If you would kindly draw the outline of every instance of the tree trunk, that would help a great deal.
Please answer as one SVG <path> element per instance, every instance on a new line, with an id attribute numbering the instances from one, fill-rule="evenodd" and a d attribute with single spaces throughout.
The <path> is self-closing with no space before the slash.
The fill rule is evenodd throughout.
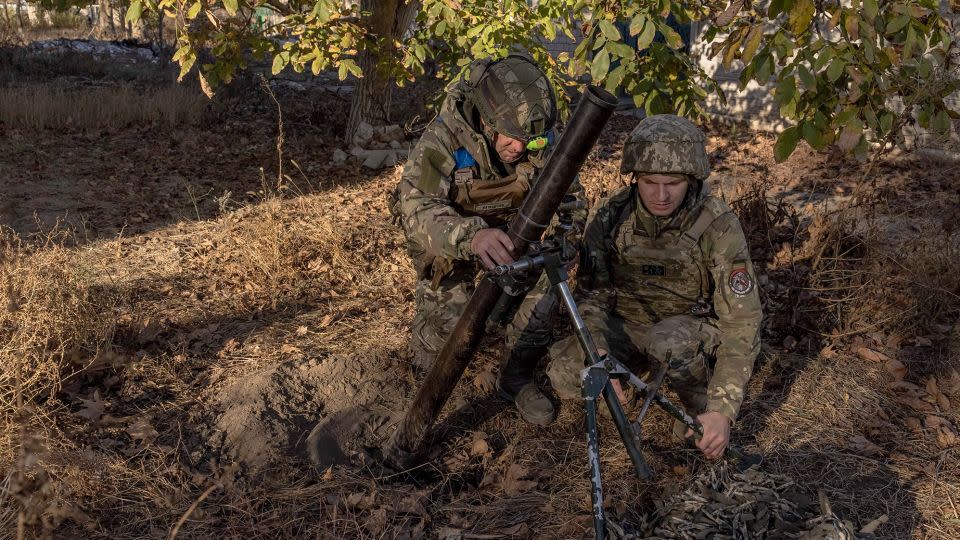
<path id="1" fill-rule="evenodd" d="M 346 142 L 351 143 L 361 122 L 365 122 L 371 125 L 385 125 L 389 120 L 391 97 L 394 84 L 389 74 L 381 66 L 386 63 L 381 56 L 397 54 L 393 44 L 395 40 L 401 38 L 410 26 L 420 6 L 420 0 L 361 0 L 361 10 L 371 12 L 371 16 L 367 19 L 371 33 L 378 41 L 375 50 L 365 49 L 359 54 L 358 63 L 363 75 L 358 81 L 353 95 L 350 113 L 345 133 Z"/>

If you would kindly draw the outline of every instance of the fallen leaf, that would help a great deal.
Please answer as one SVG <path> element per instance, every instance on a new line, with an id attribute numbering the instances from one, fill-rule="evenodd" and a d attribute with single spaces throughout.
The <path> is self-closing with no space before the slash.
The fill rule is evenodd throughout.
<path id="1" fill-rule="evenodd" d="M 320 328 L 326 328 L 332 321 L 332 315 L 328 314 L 328 315 L 324 316 L 318 324 L 319 329 Z M 333 293 L 332 289 L 330 292 Z"/>
<path id="2" fill-rule="evenodd" d="M 98 422 L 103 415 L 106 407 L 108 403 L 102 400 L 98 390 L 95 390 L 92 399 L 88 400 L 83 398 L 79 398 L 82 405 L 81 409 L 75 413 L 76 415 L 87 419 L 92 422 Z"/>
<path id="3" fill-rule="evenodd" d="M 283 344 L 280 349 L 281 354 L 298 354 L 302 353 L 301 349 L 289 344 Z"/>
<path id="4" fill-rule="evenodd" d="M 917 347 L 932 347 L 932 341 L 930 338 L 923 336 L 925 337 L 919 337 L 915 338 L 914 342 Z"/>
<path id="5" fill-rule="evenodd" d="M 836 350 L 834 349 L 832 345 L 828 345 L 823 347 L 820 352 L 820 356 L 826 359 L 830 359 L 834 358 L 837 354 Z"/>
<path id="6" fill-rule="evenodd" d="M 906 425 L 912 430 L 916 432 L 920 432 L 922 428 L 922 424 L 919 418 L 913 417 L 907 417 L 905 421 Z"/>
<path id="7" fill-rule="evenodd" d="M 347 509 L 352 510 L 365 510 L 371 508 L 375 501 L 376 494 L 374 493 L 367 494 L 362 492 L 359 492 L 348 495 L 344 502 Z"/>
<path id="8" fill-rule="evenodd" d="M 868 456 L 873 456 L 882 453 L 882 448 L 867 439 L 863 436 L 859 436 L 850 437 L 849 441 L 851 449 L 860 454 Z"/>
<path id="9" fill-rule="evenodd" d="M 529 529 L 526 523 L 520 523 L 511 527 L 500 529 L 499 533 L 509 536 L 516 536 L 527 537 L 529 534 Z"/>
<path id="10" fill-rule="evenodd" d="M 295 334 L 298 336 L 304 336 L 308 333 L 308 329 L 307 326 L 301 325 L 296 329 Z"/>
<path id="11" fill-rule="evenodd" d="M 926 389 L 927 393 L 934 397 L 939 395 L 941 393 L 938 386 L 937 381 L 935 377 L 930 377 L 927 382 Z"/>
<path id="12" fill-rule="evenodd" d="M 475 387 L 484 392 L 491 392 L 495 389 L 496 383 L 496 377 L 489 367 L 477 374 L 473 381 Z"/>
<path id="13" fill-rule="evenodd" d="M 920 412 L 933 412 L 934 408 L 931 404 L 915 397 L 909 396 L 900 396 L 895 399 L 898 403 L 911 407 Z"/>
<path id="14" fill-rule="evenodd" d="M 949 411 L 952 406 L 950 401 L 942 392 L 937 397 L 937 406 L 944 412 Z"/>
<path id="15" fill-rule="evenodd" d="M 474 457 L 481 457 L 488 458 L 492 456 L 492 450 L 485 438 L 476 438 L 473 442 L 470 449 L 470 455 Z"/>
<path id="16" fill-rule="evenodd" d="M 905 365 L 901 361 L 894 359 L 889 359 L 885 364 L 885 368 L 887 372 L 891 374 L 895 380 L 901 380 L 905 377 L 907 373 L 907 369 Z"/>
<path id="17" fill-rule="evenodd" d="M 889 356 L 869 348 L 865 347 L 859 347 L 853 351 L 861 358 L 871 362 L 884 363 L 892 359 Z"/>
<path id="18" fill-rule="evenodd" d="M 363 528 L 369 533 L 375 536 L 380 536 L 386 529 L 388 522 L 388 513 L 386 508 L 381 507 L 370 512 L 363 523 Z"/>
<path id="19" fill-rule="evenodd" d="M 400 501 L 397 505 L 395 510 L 399 513 L 415 515 L 426 517 L 430 514 L 422 502 L 427 499 L 426 493 L 420 492 L 409 495 Z"/>
<path id="20" fill-rule="evenodd" d="M 526 491 L 533 489 L 539 484 L 536 480 L 524 480 L 530 473 L 528 468 L 515 463 L 510 466 L 502 483 L 503 490 L 507 496 L 515 496 Z"/>
<path id="21" fill-rule="evenodd" d="M 889 385 L 890 389 L 895 391 L 908 392 L 918 392 L 921 390 L 919 386 L 905 381 L 899 380 L 900 381 L 895 381 Z"/>
<path id="22" fill-rule="evenodd" d="M 933 415 L 929 415 L 924 418 L 924 425 L 929 429 L 935 429 L 939 427 L 945 420 L 940 417 Z"/>
<path id="23" fill-rule="evenodd" d="M 332 465 L 325 470 L 325 471 L 321 478 L 324 481 L 332 481 L 334 478 L 333 469 Z"/>
<path id="24" fill-rule="evenodd" d="M 678 465 L 671 468 L 673 473 L 679 476 L 685 476 L 689 474 L 689 467 Z"/>
<path id="25" fill-rule="evenodd" d="M 135 440 L 139 440 L 146 444 L 148 444 L 158 437 L 159 434 L 146 418 L 141 417 L 136 421 L 124 430 Z"/>

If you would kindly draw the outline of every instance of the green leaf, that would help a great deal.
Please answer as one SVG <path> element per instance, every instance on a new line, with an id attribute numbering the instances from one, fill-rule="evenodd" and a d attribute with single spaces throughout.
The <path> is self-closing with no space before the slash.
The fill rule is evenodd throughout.
<path id="1" fill-rule="evenodd" d="M 842 151 L 847 152 L 851 151 L 859 144 L 863 131 L 863 125 L 857 120 L 849 122 L 843 129 L 837 141 L 837 145 Z"/>
<path id="2" fill-rule="evenodd" d="M 741 59 L 744 64 L 748 64 L 751 61 L 759 47 L 763 34 L 763 24 L 756 24 L 750 31 L 745 40 L 745 43 L 743 51 L 741 55 Z"/>
<path id="3" fill-rule="evenodd" d="M 606 48 L 613 55 L 620 58 L 633 58 L 636 53 L 635 49 L 621 42 L 607 42 Z"/>
<path id="4" fill-rule="evenodd" d="M 784 11 L 785 0 L 771 0 L 771 1 L 768 7 L 767 14 L 768 18 L 775 19 L 778 15 Z"/>
<path id="5" fill-rule="evenodd" d="M 238 0 L 224 0 L 224 7 L 227 12 L 230 16 L 235 16 L 238 10 Z"/>
<path id="6" fill-rule="evenodd" d="M 353 59 L 345 59 L 341 61 L 341 66 L 345 66 L 348 72 L 352 74 L 356 77 L 362 77 L 362 72 L 360 68 Z"/>
<path id="7" fill-rule="evenodd" d="M 951 120 L 949 115 L 946 110 L 941 109 L 933 118 L 932 125 L 933 130 L 940 136 L 944 136 L 949 134 L 951 126 Z"/>
<path id="8" fill-rule="evenodd" d="M 199 1 L 191 5 L 191 6 L 188 10 L 186 15 L 187 19 L 191 20 L 196 18 L 200 11 L 202 6 Z"/>
<path id="9" fill-rule="evenodd" d="M 125 18 L 125 22 L 134 22 L 139 21 L 141 16 L 142 10 L 142 4 L 140 0 L 134 0 L 130 5 L 127 11 Z"/>
<path id="10" fill-rule="evenodd" d="M 885 34 L 889 35 L 894 34 L 905 27 L 909 22 L 911 18 L 907 15 L 901 15 L 896 17 L 891 21 L 887 25 L 885 29 Z"/>
<path id="11" fill-rule="evenodd" d="M 285 65 L 284 55 L 282 54 L 277 54 L 274 58 L 272 65 L 271 71 L 273 75 L 280 73 L 283 69 Z"/>
<path id="12" fill-rule="evenodd" d="M 876 17 L 878 13 L 879 9 L 877 0 L 863 0 L 863 10 L 865 18 L 868 22 L 872 23 Z"/>
<path id="13" fill-rule="evenodd" d="M 647 15 L 643 13 L 641 13 L 635 16 L 634 16 L 630 23 L 628 31 L 630 36 L 635 36 L 640 33 L 643 29 L 648 23 L 649 19 Z"/>
<path id="14" fill-rule="evenodd" d="M 621 65 L 613 69 L 608 75 L 604 87 L 608 91 L 612 93 L 616 92 L 623 80 L 626 73 L 625 66 Z"/>
<path id="15" fill-rule="evenodd" d="M 816 88 L 816 80 L 815 76 L 811 73 L 807 67 L 802 64 L 798 66 L 798 73 L 801 81 L 806 90 L 811 90 Z"/>
<path id="16" fill-rule="evenodd" d="M 446 32 L 447 28 L 447 22 L 444 20 L 442 20 L 436 25 L 435 30 L 435 35 L 442 35 Z"/>
<path id="17" fill-rule="evenodd" d="M 792 154 L 796 147 L 800 136 L 797 126 L 793 126 L 786 129 L 779 135 L 774 147 L 774 157 L 777 162 L 783 162 Z"/>
<path id="18" fill-rule="evenodd" d="M 815 13 L 815 6 L 813 0 L 796 0 L 791 8 L 788 19 L 789 25 L 792 31 L 795 35 L 799 35 L 804 31 L 809 28 Z"/>
<path id="19" fill-rule="evenodd" d="M 817 128 L 813 122 L 805 121 L 801 125 L 801 129 L 803 138 L 811 147 L 817 150 L 821 150 L 826 146 L 826 142 L 821 131 Z"/>
<path id="20" fill-rule="evenodd" d="M 554 22 L 550 19 L 546 19 L 543 24 L 544 35 L 548 41 L 552 41 L 556 40 L 557 35 L 557 31 Z"/>
<path id="21" fill-rule="evenodd" d="M 599 27 L 604 36 L 609 40 L 614 41 L 619 41 L 622 37 L 619 31 L 613 23 L 609 21 L 604 19 L 599 22 Z"/>
<path id="22" fill-rule="evenodd" d="M 341 63 L 338 68 L 338 77 L 340 81 L 342 81 L 346 79 L 348 72 L 347 67 L 345 64 Z"/>
<path id="23" fill-rule="evenodd" d="M 647 49 L 654 40 L 656 33 L 656 29 L 654 23 L 648 18 L 646 18 L 642 29 L 637 37 L 637 49 L 642 50 Z"/>
<path id="24" fill-rule="evenodd" d="M 836 57 L 833 61 L 828 67 L 826 71 L 827 79 L 831 82 L 836 82 L 844 72 L 846 65 L 846 61 L 839 57 Z"/>
<path id="25" fill-rule="evenodd" d="M 880 115 L 879 120 L 881 130 L 883 134 L 888 133 L 891 131 L 895 117 L 894 114 L 888 111 Z"/>
<path id="26" fill-rule="evenodd" d="M 594 58 L 591 67 L 591 76 L 595 84 L 598 84 L 607 74 L 610 64 L 610 56 L 607 50 L 603 48 Z"/>
<path id="27" fill-rule="evenodd" d="M 668 24 L 657 22 L 658 29 L 664 37 L 667 44 L 671 49 L 680 49 L 684 44 L 682 37 L 672 28 Z"/>

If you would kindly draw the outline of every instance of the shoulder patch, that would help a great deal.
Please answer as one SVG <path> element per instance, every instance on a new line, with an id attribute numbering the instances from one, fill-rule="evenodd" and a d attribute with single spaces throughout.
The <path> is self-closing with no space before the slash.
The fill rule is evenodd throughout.
<path id="1" fill-rule="evenodd" d="M 746 265 L 734 266 L 729 275 L 728 284 L 732 292 L 739 296 L 743 296 L 751 292 L 754 286 L 754 280 L 747 269 Z"/>
<path id="2" fill-rule="evenodd" d="M 454 152 L 455 169 L 459 169 L 476 166 L 477 162 L 465 147 L 460 147 Z"/>

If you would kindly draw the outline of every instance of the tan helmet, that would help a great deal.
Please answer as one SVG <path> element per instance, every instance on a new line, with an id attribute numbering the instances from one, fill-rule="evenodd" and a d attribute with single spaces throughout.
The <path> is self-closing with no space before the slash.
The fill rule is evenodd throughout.
<path id="1" fill-rule="evenodd" d="M 624 147 L 621 165 L 621 174 L 636 173 L 685 174 L 700 180 L 706 179 L 710 173 L 710 165 L 705 146 L 706 140 L 702 131 L 688 119 L 674 115 L 653 115 L 643 119 L 633 130 L 628 137 Z"/>

